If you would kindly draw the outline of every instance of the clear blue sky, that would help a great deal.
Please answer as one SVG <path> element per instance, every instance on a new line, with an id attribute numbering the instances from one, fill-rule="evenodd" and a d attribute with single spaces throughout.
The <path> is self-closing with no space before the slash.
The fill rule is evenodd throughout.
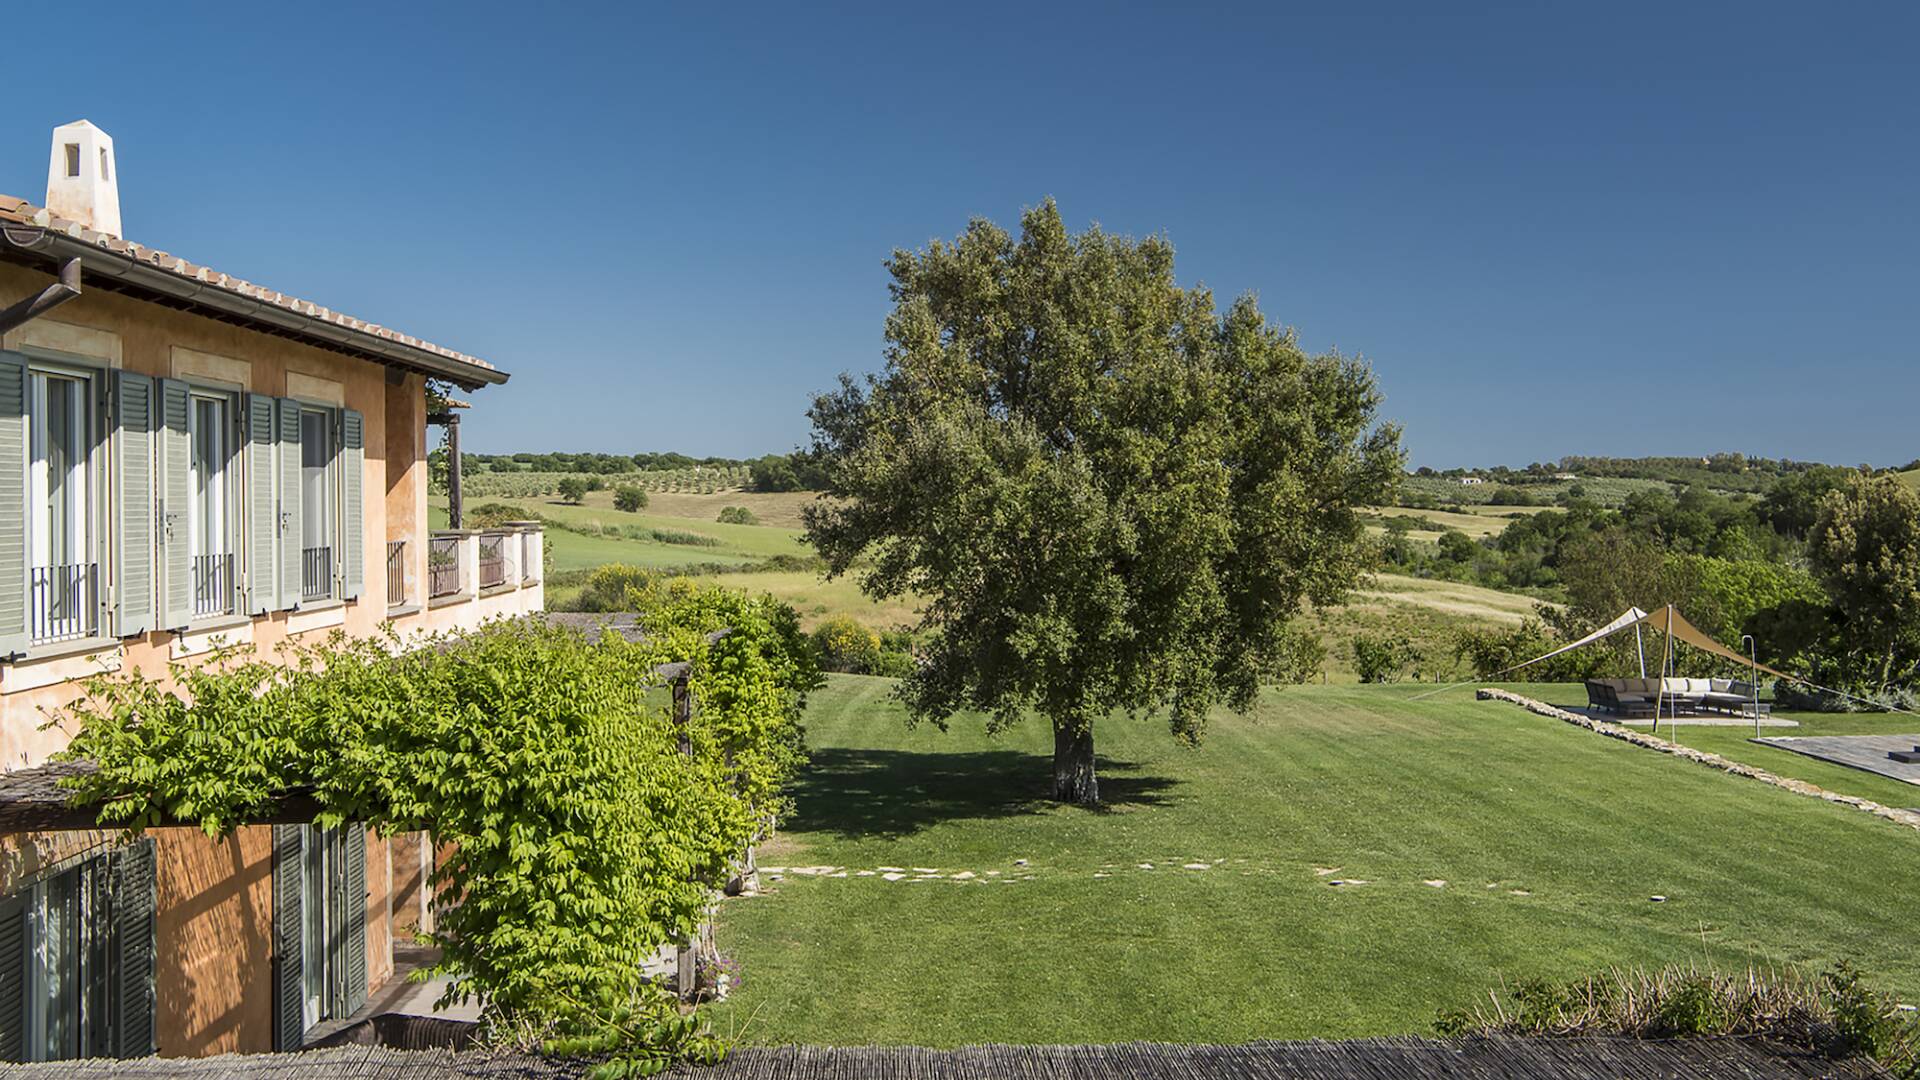
<path id="1" fill-rule="evenodd" d="M 1181 277 L 1228 297 L 1251 290 L 1311 348 L 1336 347 L 1372 360 L 1417 464 L 1522 464 L 1570 453 L 1745 453 L 1884 465 L 1919 457 L 1920 347 L 1920 8 L 1906 6 L 1505 5 L 1476 14 L 1311 15 L 1329 5 L 1115 12 L 1027 3 L 998 10 L 972 3 L 916 16 L 899 4 L 831 13 L 817 6 L 449 5 L 128 5 L 11 44 L 0 128 L 0 191 L 40 199 L 50 128 L 86 116 L 116 138 L 129 238 L 493 360 L 515 380 L 476 395 L 470 449 L 669 450 L 742 456 L 791 448 L 805 437 L 804 404 L 840 372 L 879 366 L 887 252 L 957 233 L 974 214 L 1012 225 L 1022 208 L 1052 194 L 1072 223 L 1173 239 Z"/>

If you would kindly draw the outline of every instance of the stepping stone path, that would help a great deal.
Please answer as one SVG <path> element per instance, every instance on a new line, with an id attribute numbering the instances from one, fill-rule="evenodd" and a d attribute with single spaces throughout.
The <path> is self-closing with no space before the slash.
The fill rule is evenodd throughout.
<path id="1" fill-rule="evenodd" d="M 1423 884 L 1436 889 L 1443 888 L 1448 884 L 1444 879 L 1424 879 Z"/>

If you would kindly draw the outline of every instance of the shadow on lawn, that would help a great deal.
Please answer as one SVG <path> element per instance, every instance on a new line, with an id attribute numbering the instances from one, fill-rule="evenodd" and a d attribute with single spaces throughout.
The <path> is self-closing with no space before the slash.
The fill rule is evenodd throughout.
<path id="1" fill-rule="evenodd" d="M 1057 805 L 1050 800 L 1051 759 L 1010 749 L 954 753 L 832 748 L 816 750 L 792 789 L 797 809 L 790 826 L 793 830 L 830 832 L 843 839 L 900 838 L 947 820 L 1013 817 Z M 1158 775 L 1138 776 L 1139 763 L 1099 758 L 1096 763 L 1103 809 L 1158 804 L 1177 781 Z"/>

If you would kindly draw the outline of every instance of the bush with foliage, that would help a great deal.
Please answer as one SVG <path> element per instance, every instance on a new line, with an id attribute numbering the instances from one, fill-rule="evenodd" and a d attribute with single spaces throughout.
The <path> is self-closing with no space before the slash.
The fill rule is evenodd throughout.
<path id="1" fill-rule="evenodd" d="M 1496 678 L 1516 682 L 1576 682 L 1605 672 L 1609 659 L 1608 653 L 1597 649 L 1577 650 L 1514 672 L 1509 668 L 1547 653 L 1565 642 L 1538 618 L 1527 618 L 1518 627 L 1463 630 L 1456 638 L 1455 658 L 1467 662 L 1477 679 L 1490 680 Z"/>
<path id="2" fill-rule="evenodd" d="M 728 506 L 722 508 L 717 519 L 719 523 L 743 525 L 759 525 L 759 520 L 752 510 L 743 506 Z"/>
<path id="3" fill-rule="evenodd" d="M 487 502 L 474 507 L 466 508 L 463 515 L 463 527 L 471 529 L 487 529 L 498 528 L 514 521 L 537 520 L 537 516 L 521 507 L 499 502 Z"/>
<path id="4" fill-rule="evenodd" d="M 898 630 L 878 634 L 850 617 L 838 617 L 821 622 L 811 635 L 820 668 L 825 671 L 893 677 L 905 677 L 914 669 L 911 632 Z"/>
<path id="5" fill-rule="evenodd" d="M 614 488 L 613 503 L 616 509 L 625 512 L 637 512 L 649 506 L 650 498 L 647 490 L 635 485 L 621 485 Z"/>
<path id="6" fill-rule="evenodd" d="M 1398 682 L 1423 660 L 1422 654 L 1405 634 L 1388 634 L 1380 635 L 1356 634 L 1351 641 L 1355 670 L 1362 683 Z"/>
<path id="7" fill-rule="evenodd" d="M 556 487 L 557 493 L 566 501 L 577 505 L 583 502 L 585 496 L 590 489 L 587 479 L 582 476 L 569 475 L 561 478 Z"/>
<path id="8" fill-rule="evenodd" d="M 1435 1032 L 1450 1038 L 1474 1035 L 1556 1036 L 1614 1034 L 1654 1039 L 1736 1036 L 1767 1038 L 1813 1050 L 1833 1058 L 1862 1057 L 1873 1059 L 1900 1078 L 1920 1078 L 1920 1023 L 1886 995 L 1871 989 L 1844 961 L 1813 979 L 1796 969 L 1727 971 L 1677 964 L 1656 970 L 1620 969 L 1564 983 L 1534 978 L 1499 988 L 1469 1008 L 1443 1011 L 1435 1021 Z"/>
<path id="9" fill-rule="evenodd" d="M 80 801 L 98 806 L 101 823 L 138 829 L 172 821 L 195 822 L 215 837 L 268 814 L 278 798 L 306 791 L 320 803 L 322 824 L 361 823 L 385 833 L 424 830 L 452 853 L 433 876 L 441 972 L 452 977 L 447 1000 L 480 999 L 494 1030 L 536 1040 L 557 1051 L 611 1053 L 608 1075 L 651 1069 L 675 1057 L 712 1058 L 719 1046 L 701 1022 L 683 1020 L 669 991 L 641 975 L 640 961 L 695 930 L 733 863 L 784 807 L 779 789 L 802 761 L 800 710 L 818 675 L 793 611 L 768 599 L 683 583 L 633 596 L 648 632 L 638 645 L 611 635 L 597 641 L 536 621 L 496 623 L 460 639 L 395 653 L 390 642 L 333 638 L 319 646 L 291 646 L 287 664 L 269 663 L 241 649 L 178 672 L 179 694 L 133 670 L 89 679 L 84 697 L 59 718 L 76 730 L 65 757 L 98 765 L 70 783 Z M 694 717 L 684 732 L 673 723 L 655 669 L 670 661 L 690 661 Z"/>

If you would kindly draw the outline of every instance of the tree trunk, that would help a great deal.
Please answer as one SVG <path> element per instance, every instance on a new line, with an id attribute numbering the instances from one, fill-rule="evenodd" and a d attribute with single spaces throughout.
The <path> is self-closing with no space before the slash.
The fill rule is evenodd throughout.
<path id="1" fill-rule="evenodd" d="M 1087 806 L 1096 805 L 1099 801 L 1091 725 L 1076 727 L 1055 726 L 1053 799 Z"/>

